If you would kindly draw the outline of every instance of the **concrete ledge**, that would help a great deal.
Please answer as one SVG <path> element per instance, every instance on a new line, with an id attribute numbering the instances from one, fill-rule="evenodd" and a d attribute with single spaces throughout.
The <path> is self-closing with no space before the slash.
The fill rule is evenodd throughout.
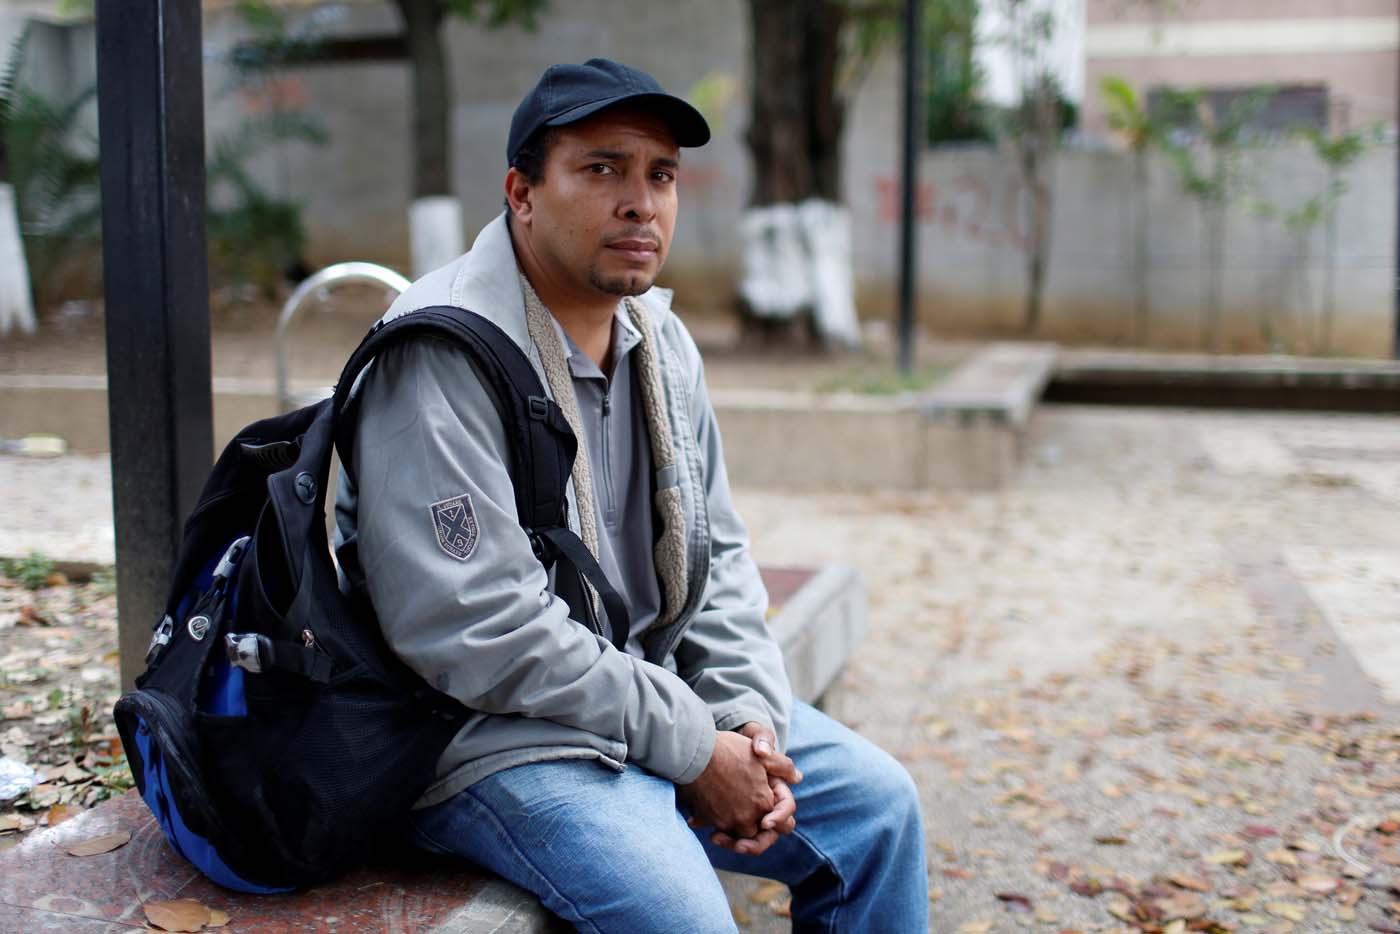
<path id="1" fill-rule="evenodd" d="M 810 703 L 818 703 L 864 635 L 866 603 L 864 587 L 858 571 L 846 565 L 827 565 L 798 589 L 791 599 L 782 605 L 770 621 L 770 627 L 781 648 L 794 696 Z"/>
<path id="2" fill-rule="evenodd" d="M 85 454 L 104 453 L 110 450 L 106 377 L 20 374 L 0 374 L 0 437 L 18 437 L 31 434 L 53 434 L 63 438 L 72 452 Z M 215 452 L 248 423 L 276 414 L 276 400 L 271 381 L 216 378 L 212 381 Z M 326 388 L 314 382 L 294 383 L 292 392 L 305 395 L 323 393 Z"/>
<path id="3" fill-rule="evenodd" d="M 1127 351 L 1082 350 L 1062 353 L 1045 398 L 1059 402 L 1371 412 L 1400 412 L 1400 361 L 1297 357 L 1282 355 L 1212 355 L 1193 353 L 1150 353 Z"/>
<path id="4" fill-rule="evenodd" d="M 1003 343 L 982 349 L 929 392 L 884 396 L 760 390 L 714 391 L 711 396 L 725 437 L 727 470 L 734 484 L 792 491 L 831 491 L 918 490 L 944 488 L 992 489 L 1007 481 L 1017 462 L 1019 436 L 1054 366 L 1055 349 L 1048 345 Z M 107 391 L 103 376 L 0 375 L 0 438 L 44 433 L 61 435 L 74 453 L 99 453 L 108 450 Z M 277 411 L 272 386 L 268 381 L 218 378 L 213 381 L 214 433 L 217 448 L 243 426 Z M 292 385 L 295 395 L 322 393 L 326 389 L 313 381 Z"/>
<path id="5" fill-rule="evenodd" d="M 387 865 L 362 867 L 331 884 L 302 893 L 265 897 L 234 894 L 213 885 L 170 849 L 143 802 L 133 791 L 50 829 L 40 831 L 0 857 L 0 918 L 22 920 L 24 930 L 105 934 L 129 931 L 143 923 L 142 903 L 186 897 L 229 913 L 233 930 L 334 930 L 347 934 L 382 931 L 404 925 L 433 934 L 548 934 L 570 929 L 541 907 L 537 897 L 464 864 L 425 859 L 422 866 Z M 796 696 L 813 703 L 820 699 L 863 634 L 865 617 L 864 589 L 857 571 L 844 565 L 820 568 L 763 568 L 762 573 L 776 612 L 769 621 L 783 652 Z M 93 857 L 68 857 L 65 846 L 120 829 L 131 833 L 131 842 L 119 850 Z"/>
<path id="6" fill-rule="evenodd" d="M 990 346 L 975 355 L 934 388 L 924 401 L 923 413 L 931 419 L 952 421 L 961 424 L 982 421 L 1018 429 L 1024 426 L 1055 370 L 1057 347 L 1049 344 L 998 343 Z"/>
<path id="7" fill-rule="evenodd" d="M 996 489 L 1009 479 L 1018 461 L 1021 434 L 1054 368 L 1056 350 L 1051 344 L 993 344 L 973 356 L 931 391 L 885 397 L 769 391 L 717 392 L 711 394 L 726 444 L 726 462 L 731 482 L 740 485 L 796 491 L 831 491 L 918 490 L 948 488 Z"/>

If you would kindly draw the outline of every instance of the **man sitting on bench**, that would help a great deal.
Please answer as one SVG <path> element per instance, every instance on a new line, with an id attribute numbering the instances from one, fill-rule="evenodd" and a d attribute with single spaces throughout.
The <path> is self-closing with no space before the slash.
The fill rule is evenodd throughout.
<path id="1" fill-rule="evenodd" d="M 461 355 L 428 340 L 386 353 L 365 376 L 355 450 L 357 487 L 344 486 L 337 514 L 343 537 L 355 539 L 370 596 L 390 646 L 428 681 L 475 711 L 438 762 L 436 778 L 413 812 L 413 835 L 428 850 L 461 855 L 537 894 L 548 909 L 585 931 L 707 932 L 736 930 L 714 867 L 773 878 L 791 885 L 794 928 L 801 931 L 920 932 L 927 930 L 927 881 L 918 795 L 906 771 L 885 752 L 791 695 L 779 650 L 765 624 L 767 597 L 729 492 L 718 431 L 695 344 L 656 281 L 677 220 L 680 147 L 703 145 L 711 133 L 702 116 L 647 75 L 610 60 L 550 67 L 515 111 L 507 142 L 506 210 L 483 229 L 467 254 L 413 284 L 386 316 L 440 303 L 468 307 L 501 327 L 533 359 L 579 440 L 568 509 L 570 521 L 624 601 L 631 622 L 620 650 L 596 631 L 596 595 L 576 577 L 545 572 L 517 521 L 504 429 L 485 387 Z"/>

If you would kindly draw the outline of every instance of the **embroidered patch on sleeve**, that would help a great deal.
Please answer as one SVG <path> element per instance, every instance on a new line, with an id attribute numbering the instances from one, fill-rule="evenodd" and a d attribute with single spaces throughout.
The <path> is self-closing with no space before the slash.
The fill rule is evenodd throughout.
<path id="1" fill-rule="evenodd" d="M 479 537 L 479 530 L 471 499 L 467 493 L 431 504 L 429 508 L 439 546 L 449 556 L 465 562 L 473 553 Z"/>

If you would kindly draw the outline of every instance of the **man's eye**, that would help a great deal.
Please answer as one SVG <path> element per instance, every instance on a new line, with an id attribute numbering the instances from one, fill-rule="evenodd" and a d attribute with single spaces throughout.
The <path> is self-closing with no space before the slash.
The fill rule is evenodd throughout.
<path id="1" fill-rule="evenodd" d="M 589 170 L 592 174 L 601 175 L 613 174 L 614 171 L 612 167 L 606 164 L 600 163 L 589 166 Z"/>
<path id="2" fill-rule="evenodd" d="M 675 177 L 672 173 L 664 171 L 653 172 L 653 180 L 664 183 L 670 183 L 675 181 Z"/>

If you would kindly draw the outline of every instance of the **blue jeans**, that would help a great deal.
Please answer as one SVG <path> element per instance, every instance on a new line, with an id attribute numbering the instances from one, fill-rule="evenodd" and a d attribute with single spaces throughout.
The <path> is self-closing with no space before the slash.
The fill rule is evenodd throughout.
<path id="1" fill-rule="evenodd" d="M 672 783 L 635 766 L 619 773 L 591 760 L 559 760 L 513 767 L 481 780 L 446 802 L 414 812 L 414 838 L 425 850 L 462 856 L 537 894 L 547 909 L 586 932 L 736 932 L 724 891 L 711 867 L 777 879 L 791 886 L 793 931 L 898 933 L 927 931 L 927 877 L 918 793 L 906 771 L 888 754 L 814 708 L 795 702 L 788 751 L 805 778 L 795 787 L 797 829 L 758 857 L 744 856 L 708 843 L 709 829 L 689 829 Z"/>

